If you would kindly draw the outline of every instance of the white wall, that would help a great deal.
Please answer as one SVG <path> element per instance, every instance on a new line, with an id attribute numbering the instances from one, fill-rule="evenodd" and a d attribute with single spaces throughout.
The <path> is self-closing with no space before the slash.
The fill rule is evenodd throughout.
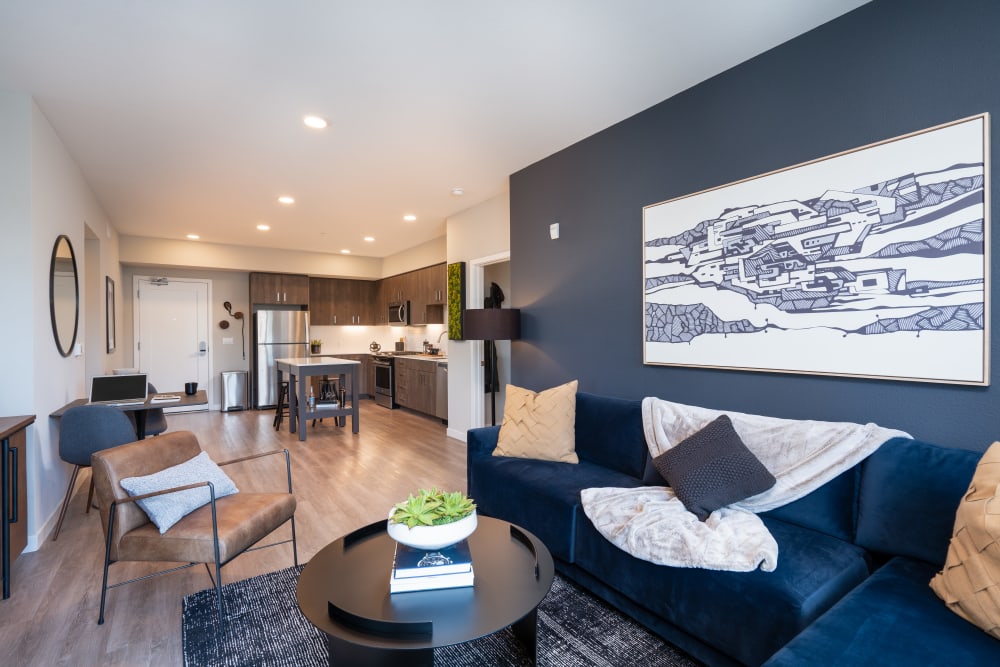
<path id="1" fill-rule="evenodd" d="M 447 244 L 446 237 L 440 237 L 383 259 L 381 278 L 392 276 L 441 263 L 445 259 L 447 252 Z"/>
<path id="2" fill-rule="evenodd" d="M 37 247 L 31 225 L 31 100 L 26 96 L 0 91 L 0 205 L 0 226 L 4 241 L 0 246 L 0 279 L 6 287 L 0 297 L 4 315 L 0 335 L 4 375 L 9 380 L 0 384 L 0 414 L 7 416 L 34 414 L 34 349 L 38 342 L 34 312 L 38 303 L 35 287 L 36 275 L 34 268 L 37 258 L 43 257 L 46 270 L 54 238 Z M 43 304 L 48 314 L 48 296 L 46 291 Z M 49 334 L 50 329 L 47 323 L 41 333 Z M 30 443 L 33 428 L 29 426 L 28 437 Z"/>
<path id="3" fill-rule="evenodd" d="M 222 392 L 221 372 L 246 370 L 250 369 L 252 330 L 252 314 L 249 304 L 249 276 L 248 272 L 171 268 L 124 266 L 122 270 L 122 284 L 118 290 L 122 301 L 120 308 L 122 325 L 119 331 L 118 344 L 123 353 L 122 366 L 135 368 L 134 311 L 133 277 L 138 276 L 202 279 L 210 281 L 212 286 L 209 318 L 211 367 L 214 374 L 211 381 L 209 410 L 221 410 Z M 233 312 L 243 312 L 244 320 L 238 320 L 230 316 L 223 304 L 229 301 Z M 158 387 L 160 391 L 180 390 L 180 387 Z M 223 330 L 219 324 L 226 320 L 230 326 Z M 224 343 L 225 339 L 231 339 L 232 343 Z"/>
<path id="4" fill-rule="evenodd" d="M 510 219 L 509 195 L 505 193 L 447 219 L 447 263 L 467 262 L 508 252 L 510 247 L 509 223 Z M 465 441 L 467 430 L 481 421 L 473 418 L 473 407 L 479 404 L 472 392 L 482 394 L 483 390 L 473 379 L 482 354 L 482 343 L 477 341 L 449 341 L 449 436 Z M 471 307 L 483 307 L 480 295 L 467 295 L 466 306 Z"/>
<path id="5" fill-rule="evenodd" d="M 72 469 L 58 457 L 58 426 L 48 415 L 68 402 L 85 395 L 86 355 L 101 355 L 109 367 L 119 364 L 120 352 L 108 356 L 103 345 L 83 345 L 83 355 L 64 358 L 58 352 L 51 331 L 48 301 L 50 254 L 57 235 L 64 234 L 69 237 L 76 255 L 81 298 L 78 342 L 85 342 L 88 321 L 93 317 L 103 322 L 105 310 L 103 296 L 88 299 L 85 227 L 101 231 L 99 261 L 90 265 L 101 272 L 98 283 L 107 275 L 120 282 L 117 257 L 117 235 L 74 161 L 44 116 L 30 98 L 18 96 L 17 108 L 21 109 L 26 102 L 30 110 L 30 121 L 26 128 L 20 112 L 13 122 L 18 133 L 27 132 L 30 150 L 26 165 L 30 180 L 30 218 L 22 223 L 30 228 L 29 272 L 18 273 L 5 264 L 0 270 L 10 284 L 24 284 L 30 274 L 31 312 L 16 347 L 4 347 L 5 355 L 28 354 L 24 348 L 30 347 L 31 371 L 25 375 L 17 374 L 19 387 L 31 398 L 23 410 L 37 415 L 28 451 L 28 550 L 34 550 L 53 524 Z M 7 125 L 7 118 L 1 118 L 0 125 Z"/>
<path id="6" fill-rule="evenodd" d="M 363 256 L 317 253 L 248 246 L 233 246 L 194 241 L 125 236 L 121 240 L 120 258 L 123 265 L 219 270 L 277 272 L 307 274 L 312 276 L 350 278 L 374 280 L 426 267 L 444 261 L 446 254 L 446 237 L 441 237 L 383 259 Z"/>

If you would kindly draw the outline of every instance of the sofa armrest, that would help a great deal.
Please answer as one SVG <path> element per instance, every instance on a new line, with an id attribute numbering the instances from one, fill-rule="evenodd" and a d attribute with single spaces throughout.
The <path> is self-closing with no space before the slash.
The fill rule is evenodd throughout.
<path id="1" fill-rule="evenodd" d="M 467 431 L 467 457 L 480 456 L 490 456 L 497 445 L 500 427 L 498 426 L 491 426 L 471 429 Z"/>
<path id="2" fill-rule="evenodd" d="M 474 487 L 473 480 L 473 463 L 475 459 L 483 459 L 491 456 L 497 445 L 500 427 L 494 426 L 471 429 L 467 431 L 467 485 L 466 492 L 471 494 Z"/>

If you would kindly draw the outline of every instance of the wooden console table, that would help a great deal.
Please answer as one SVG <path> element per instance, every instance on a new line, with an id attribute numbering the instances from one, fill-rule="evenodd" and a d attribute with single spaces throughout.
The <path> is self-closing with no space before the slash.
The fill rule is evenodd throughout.
<path id="1" fill-rule="evenodd" d="M 0 484 L 2 488 L 2 536 L 0 547 L 2 555 L 3 600 L 10 597 L 11 564 L 25 548 L 27 539 L 26 428 L 35 421 L 35 415 L 28 416 L 0 417 L 0 440 L 2 440 L 2 461 L 0 461 Z"/>

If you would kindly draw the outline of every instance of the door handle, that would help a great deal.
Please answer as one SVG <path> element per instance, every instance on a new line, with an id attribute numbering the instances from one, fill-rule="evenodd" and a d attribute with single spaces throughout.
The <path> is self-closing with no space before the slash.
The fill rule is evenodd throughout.
<path id="1" fill-rule="evenodd" d="M 207 345 L 206 341 L 200 341 L 199 344 L 199 353 L 203 354 L 207 352 Z"/>
<path id="2" fill-rule="evenodd" d="M 9 523 L 17 523 L 19 520 L 19 473 L 18 469 L 19 461 L 19 453 L 17 447 L 9 447 L 8 454 L 10 460 L 12 485 L 11 490 L 11 500 L 10 515 L 8 518 Z"/>

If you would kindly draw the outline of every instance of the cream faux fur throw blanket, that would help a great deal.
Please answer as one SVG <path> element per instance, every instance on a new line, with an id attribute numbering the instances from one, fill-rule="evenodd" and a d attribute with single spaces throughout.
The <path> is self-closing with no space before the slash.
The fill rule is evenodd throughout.
<path id="1" fill-rule="evenodd" d="M 704 523 L 687 510 L 669 487 L 592 488 L 581 491 L 583 509 L 600 533 L 615 545 L 638 558 L 662 565 L 738 571 L 775 570 L 778 556 L 777 544 L 756 513 L 770 510 L 803 497 L 857 464 L 890 438 L 908 435 L 904 432 L 869 424 L 782 419 L 694 407 L 650 397 L 643 399 L 642 415 L 646 441 L 652 458 L 659 455 L 698 431 L 721 414 L 728 414 L 743 442 L 777 479 L 775 485 L 767 491 L 713 512 Z"/>

